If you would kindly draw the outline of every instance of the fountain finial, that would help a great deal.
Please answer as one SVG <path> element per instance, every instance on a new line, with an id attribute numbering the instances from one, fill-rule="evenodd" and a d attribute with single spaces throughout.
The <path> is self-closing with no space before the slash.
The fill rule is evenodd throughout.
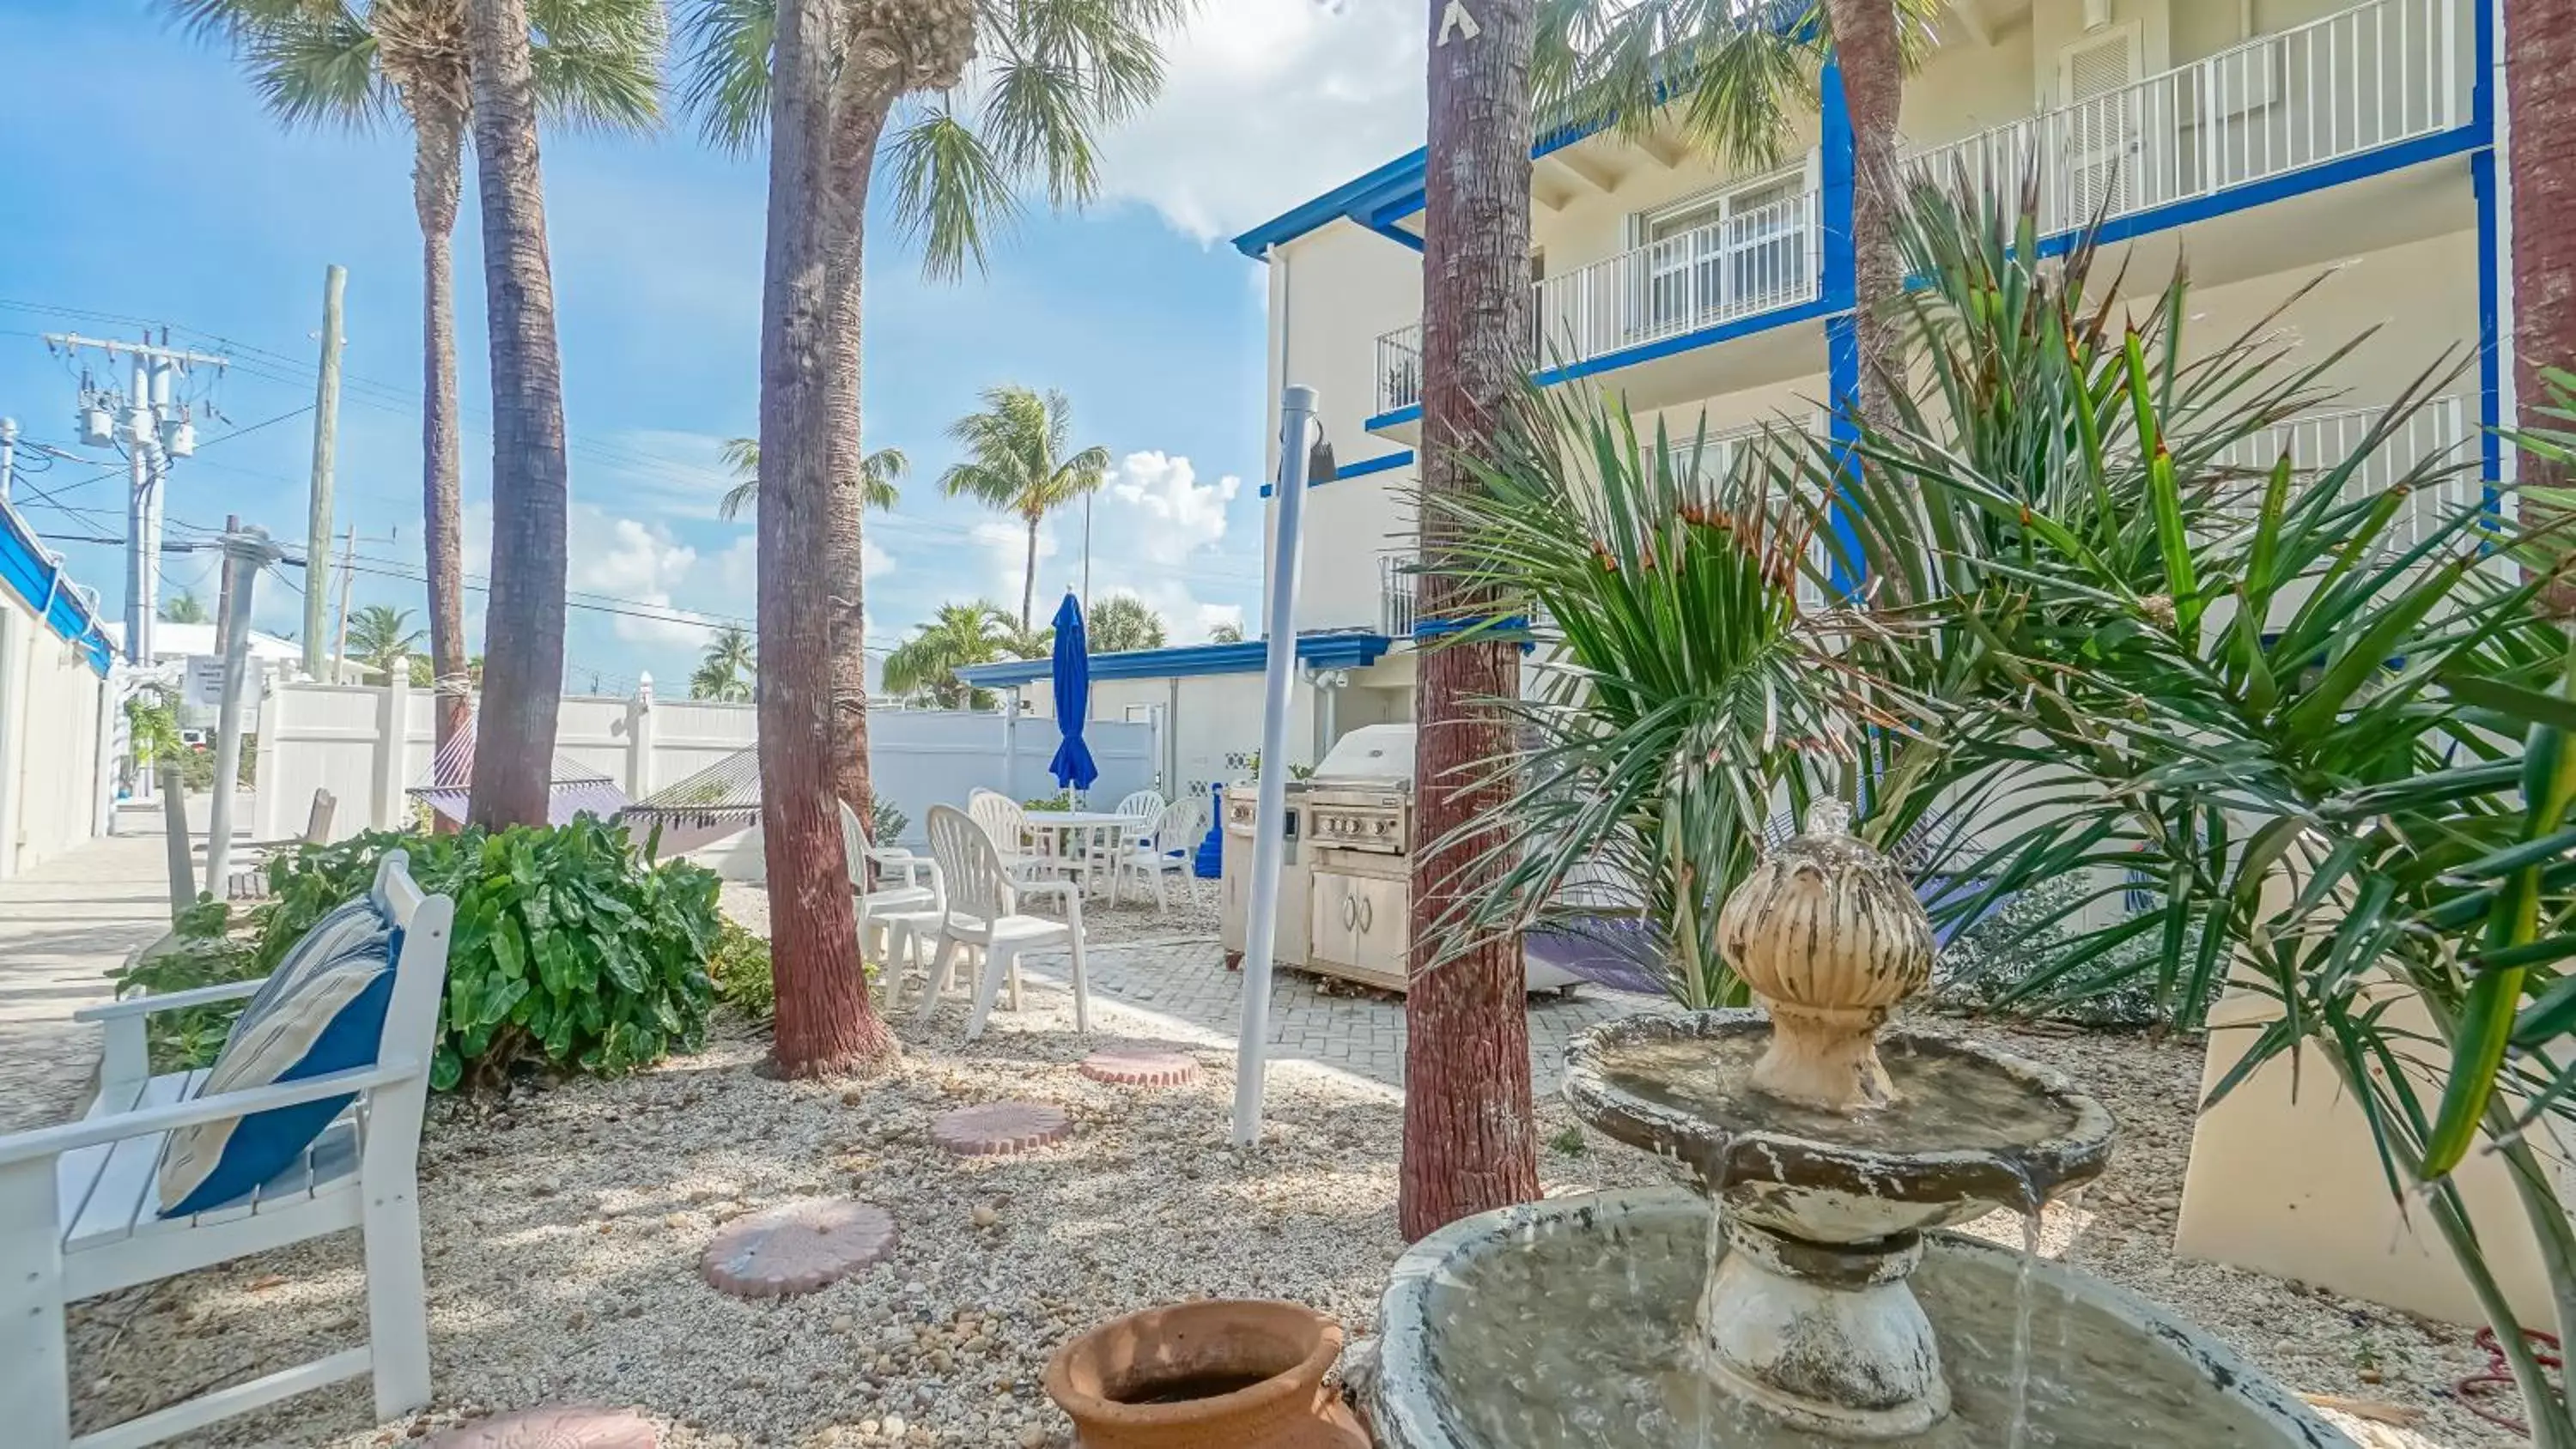
<path id="1" fill-rule="evenodd" d="M 1718 922 L 1720 951 L 1770 1013 L 1774 1032 L 1768 1049 L 1751 1072 L 1752 1085 L 1777 1097 L 1847 1113 L 1885 1106 L 1895 1098 L 1892 1083 L 1877 1053 L 1876 1037 L 1891 1008 L 1928 983 L 1935 949 L 1931 925 L 1909 882 L 1886 856 L 1848 832 L 1849 809 L 1829 799 L 1811 807 L 1805 832 L 1771 851 L 1725 902 Z"/>

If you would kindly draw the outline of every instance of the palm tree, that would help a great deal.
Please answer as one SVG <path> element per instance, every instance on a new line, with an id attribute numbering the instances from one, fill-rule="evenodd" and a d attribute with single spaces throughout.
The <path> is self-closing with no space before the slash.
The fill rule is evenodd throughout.
<path id="1" fill-rule="evenodd" d="M 2509 148 L 2515 351 L 2518 362 L 2515 395 L 2527 427 L 2554 395 L 2542 370 L 2576 363 L 2576 219 L 2565 159 L 2538 138 L 2565 134 L 2576 113 L 2576 29 L 2564 24 L 2564 10 L 2546 0 L 2503 0 L 2504 94 L 2515 144 Z M 2569 470 L 2556 460 L 2525 455 L 2519 465 L 2524 483 L 2565 486 Z M 2551 607 L 2562 616 L 2576 615 L 2576 570 L 2561 569 L 2550 595 Z M 2551 517 L 2539 500 L 2526 494 L 2521 507 L 2527 521 Z M 2560 558 L 2576 557 L 2576 544 L 2561 544 Z"/>
<path id="2" fill-rule="evenodd" d="M 199 624 L 209 622 L 209 616 L 203 604 L 189 591 L 184 590 L 161 603 L 158 617 L 165 622 L 188 624 Z"/>
<path id="3" fill-rule="evenodd" d="M 1091 653 L 1102 654 L 1162 648 L 1167 641 L 1168 633 L 1165 621 L 1140 599 L 1132 595 L 1119 594 L 1100 601 L 1085 620 L 1086 638 Z"/>
<path id="4" fill-rule="evenodd" d="M 380 604 L 364 606 L 353 613 L 348 620 L 348 656 L 379 673 L 389 673 L 394 661 L 417 653 L 423 632 L 410 627 L 411 612 Z"/>
<path id="5" fill-rule="evenodd" d="M 1857 330 L 1864 385 L 1858 403 L 1866 411 L 1876 408 L 1877 382 L 1899 356 L 1904 334 L 1888 303 L 1903 292 L 1893 218 L 1904 197 L 1897 161 L 1903 74 L 1928 54 L 1942 0 L 1797 0 L 1789 5 L 1746 5 L 1737 0 L 1540 0 L 1532 77 L 1536 106 L 1552 120 L 1635 139 L 1672 122 L 1686 142 L 1747 168 L 1777 165 L 1801 115 L 1818 109 L 1827 61 L 1838 75 L 1854 149 L 1852 212 Z"/>
<path id="6" fill-rule="evenodd" d="M 229 42 L 273 113 L 290 126 L 372 126 L 398 111 L 413 138 L 413 199 L 423 247 L 423 490 L 431 662 L 437 678 L 469 674 L 464 623 L 457 366 L 452 242 L 460 203 L 463 148 L 472 108 L 472 65 L 465 39 L 467 0 L 164 0 L 191 29 Z M 655 122 L 661 35 L 657 0 L 532 0 L 529 45 L 538 107 L 557 124 L 635 129 Z M 443 696 L 434 717 L 441 752 L 471 712 L 465 694 Z"/>
<path id="7" fill-rule="evenodd" d="M 780 914 L 772 942 L 780 1005 L 775 1051 L 782 1070 L 807 1073 L 893 1052 L 857 980 L 846 891 L 834 889 L 835 822 L 818 805 L 791 798 L 818 764 L 862 821 L 873 817 L 867 769 L 863 636 L 861 387 L 863 254 L 868 197 L 881 147 L 891 144 L 895 220 L 922 239 L 926 269 L 951 278 L 984 259 L 986 230 L 1009 220 L 1023 185 L 1039 184 L 1058 207 L 1085 203 L 1098 188 L 1094 136 L 1149 101 L 1163 76 L 1154 30 L 1178 22 L 1191 0 L 792 0 L 689 0 L 684 102 L 718 144 L 744 150 L 767 129 L 771 150 L 760 438 L 767 474 L 761 520 L 764 824 L 779 899 L 818 905 Z M 771 626 L 771 611 L 815 611 L 773 576 L 788 571 L 845 581 L 829 598 L 818 673 L 808 678 L 801 629 Z M 971 60 L 982 57 L 975 97 L 959 94 Z M 810 692 L 824 703 L 818 718 L 803 703 Z"/>
<path id="8" fill-rule="evenodd" d="M 690 698 L 745 703 L 753 699 L 756 666 L 753 641 L 748 631 L 740 626 L 725 626 L 716 631 L 690 681 Z"/>
<path id="9" fill-rule="evenodd" d="M 1509 718 L 1496 703 L 1518 696 L 1519 655 L 1509 642 L 1461 642 L 1425 654 L 1418 663 L 1417 827 L 1424 846 L 1412 856 L 1406 1096 L 1399 1183 L 1399 1229 L 1412 1240 L 1460 1218 L 1539 1196 L 1520 940 L 1506 933 L 1447 951 L 1435 928 L 1509 862 L 1508 834 L 1492 821 L 1506 786 L 1466 773 L 1517 748 Z M 1478 489 L 1474 459 L 1498 453 L 1526 387 L 1530 308 L 1531 71 L 1538 0 L 1479 0 L 1473 30 L 1455 29 L 1430 49 L 1423 280 L 1423 402 L 1419 516 L 1420 604 L 1430 618 L 1487 618 L 1496 613 L 1492 587 L 1472 582 L 1452 557 L 1454 526 L 1445 522 L 1447 501 Z M 1443 31 L 1451 0 L 1430 0 L 1431 25 Z"/>
<path id="10" fill-rule="evenodd" d="M 958 669 L 1011 657 L 1037 657 L 1023 652 L 1009 616 L 998 604 L 982 599 L 943 605 L 931 621 L 917 626 L 915 636 L 886 655 L 883 686 L 898 697 L 924 699 L 941 709 L 974 708 L 982 695 L 955 676 Z"/>
<path id="11" fill-rule="evenodd" d="M 1243 642 L 1244 634 L 1240 625 L 1232 623 L 1220 623 L 1210 630 L 1209 642 L 1213 644 L 1235 644 Z"/>
<path id="12" fill-rule="evenodd" d="M 948 437 L 962 449 L 965 459 L 942 473 L 938 485 L 946 496 L 966 496 L 1022 519 L 1028 533 L 1019 624 L 1024 633 L 1031 628 L 1039 531 L 1046 515 L 1097 490 L 1106 480 L 1111 461 L 1108 450 L 1095 444 L 1065 457 L 1071 434 L 1070 404 L 1061 392 L 1051 389 L 1043 393 L 1017 385 L 1003 385 L 983 391 L 984 410 L 961 417 L 948 428 Z"/>
<path id="13" fill-rule="evenodd" d="M 730 522 L 756 503 L 758 488 L 759 446 L 755 438 L 739 437 L 724 441 L 721 457 L 739 481 L 718 500 L 718 517 Z M 866 455 L 861 462 L 861 483 L 865 507 L 882 512 L 891 512 L 899 502 L 899 483 L 910 473 L 909 457 L 899 448 L 887 447 Z"/>

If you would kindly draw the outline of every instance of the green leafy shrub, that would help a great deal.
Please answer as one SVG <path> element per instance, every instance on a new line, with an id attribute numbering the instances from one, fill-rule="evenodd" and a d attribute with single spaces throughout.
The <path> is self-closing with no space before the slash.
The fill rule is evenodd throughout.
<path id="1" fill-rule="evenodd" d="M 497 1084 L 517 1069 L 542 1063 L 562 1069 L 618 1074 L 701 1045 L 713 989 L 707 966 L 719 942 L 718 877 L 682 860 L 650 863 L 624 830 L 583 816 L 566 826 L 432 835 L 374 831 L 336 844 L 305 847 L 267 867 L 275 900 L 260 911 L 258 969 L 270 970 L 320 915 L 367 889 L 385 850 L 408 851 L 412 876 L 426 891 L 453 895 L 457 911 L 432 1080 L 436 1088 Z"/>
<path id="2" fill-rule="evenodd" d="M 710 959 L 709 970 L 716 998 L 759 1022 L 774 1018 L 776 1001 L 769 942 L 727 919 L 721 923 L 717 946 Z"/>
<path id="3" fill-rule="evenodd" d="M 117 994 L 167 994 L 246 979 L 263 974 L 250 942 L 230 934 L 230 913 L 225 903 L 202 895 L 198 903 L 179 913 L 171 932 L 109 973 Z M 156 1072 L 187 1070 L 212 1064 L 243 1004 L 233 1001 L 152 1015 L 146 1019 L 148 1059 Z"/>

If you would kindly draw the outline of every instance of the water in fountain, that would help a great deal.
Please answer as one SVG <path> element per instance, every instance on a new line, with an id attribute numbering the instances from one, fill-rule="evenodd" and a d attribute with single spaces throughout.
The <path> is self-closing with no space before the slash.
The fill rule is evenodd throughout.
<path id="1" fill-rule="evenodd" d="M 1707 1443 L 1733 1449 L 1814 1449 L 1845 1442 L 1793 1427 L 1716 1389 L 1690 1357 L 1696 1299 L 1706 1271 L 1705 1228 L 1696 1237 L 1680 1225 L 1696 1205 L 1674 1193 L 1668 1213 L 1636 1219 L 1630 1232 L 1606 1221 L 1539 1228 L 1512 1249 L 1482 1256 L 1428 1293 L 1433 1379 L 1461 1443 L 1519 1448 L 1666 1449 Z M 1924 1433 L 1887 1442 L 1930 1449 L 1992 1449 L 2014 1443 L 2058 1449 L 2129 1449 L 2152 1444 L 2210 1449 L 2283 1443 L 2280 1426 L 2248 1402 L 2214 1390 L 2202 1361 L 2142 1336 L 2138 1323 L 2067 1288 L 2064 1274 L 2042 1267 L 2025 1273 L 2022 1254 L 1997 1248 L 1931 1253 L 1909 1280 L 1935 1326 L 1952 1395 L 1951 1415 Z M 2057 1335 L 2065 1349 L 2042 1373 L 2025 1372 L 2031 1342 L 2040 1331 Z"/>

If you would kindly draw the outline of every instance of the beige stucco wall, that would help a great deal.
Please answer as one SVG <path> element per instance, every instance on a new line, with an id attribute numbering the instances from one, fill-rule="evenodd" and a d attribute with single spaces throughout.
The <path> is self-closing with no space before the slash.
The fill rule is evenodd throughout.
<path id="1" fill-rule="evenodd" d="M 0 854 L 0 869 L 14 875 L 56 857 L 98 829 L 98 747 L 106 682 L 11 592 L 0 588 L 0 832 L 9 848 Z"/>

